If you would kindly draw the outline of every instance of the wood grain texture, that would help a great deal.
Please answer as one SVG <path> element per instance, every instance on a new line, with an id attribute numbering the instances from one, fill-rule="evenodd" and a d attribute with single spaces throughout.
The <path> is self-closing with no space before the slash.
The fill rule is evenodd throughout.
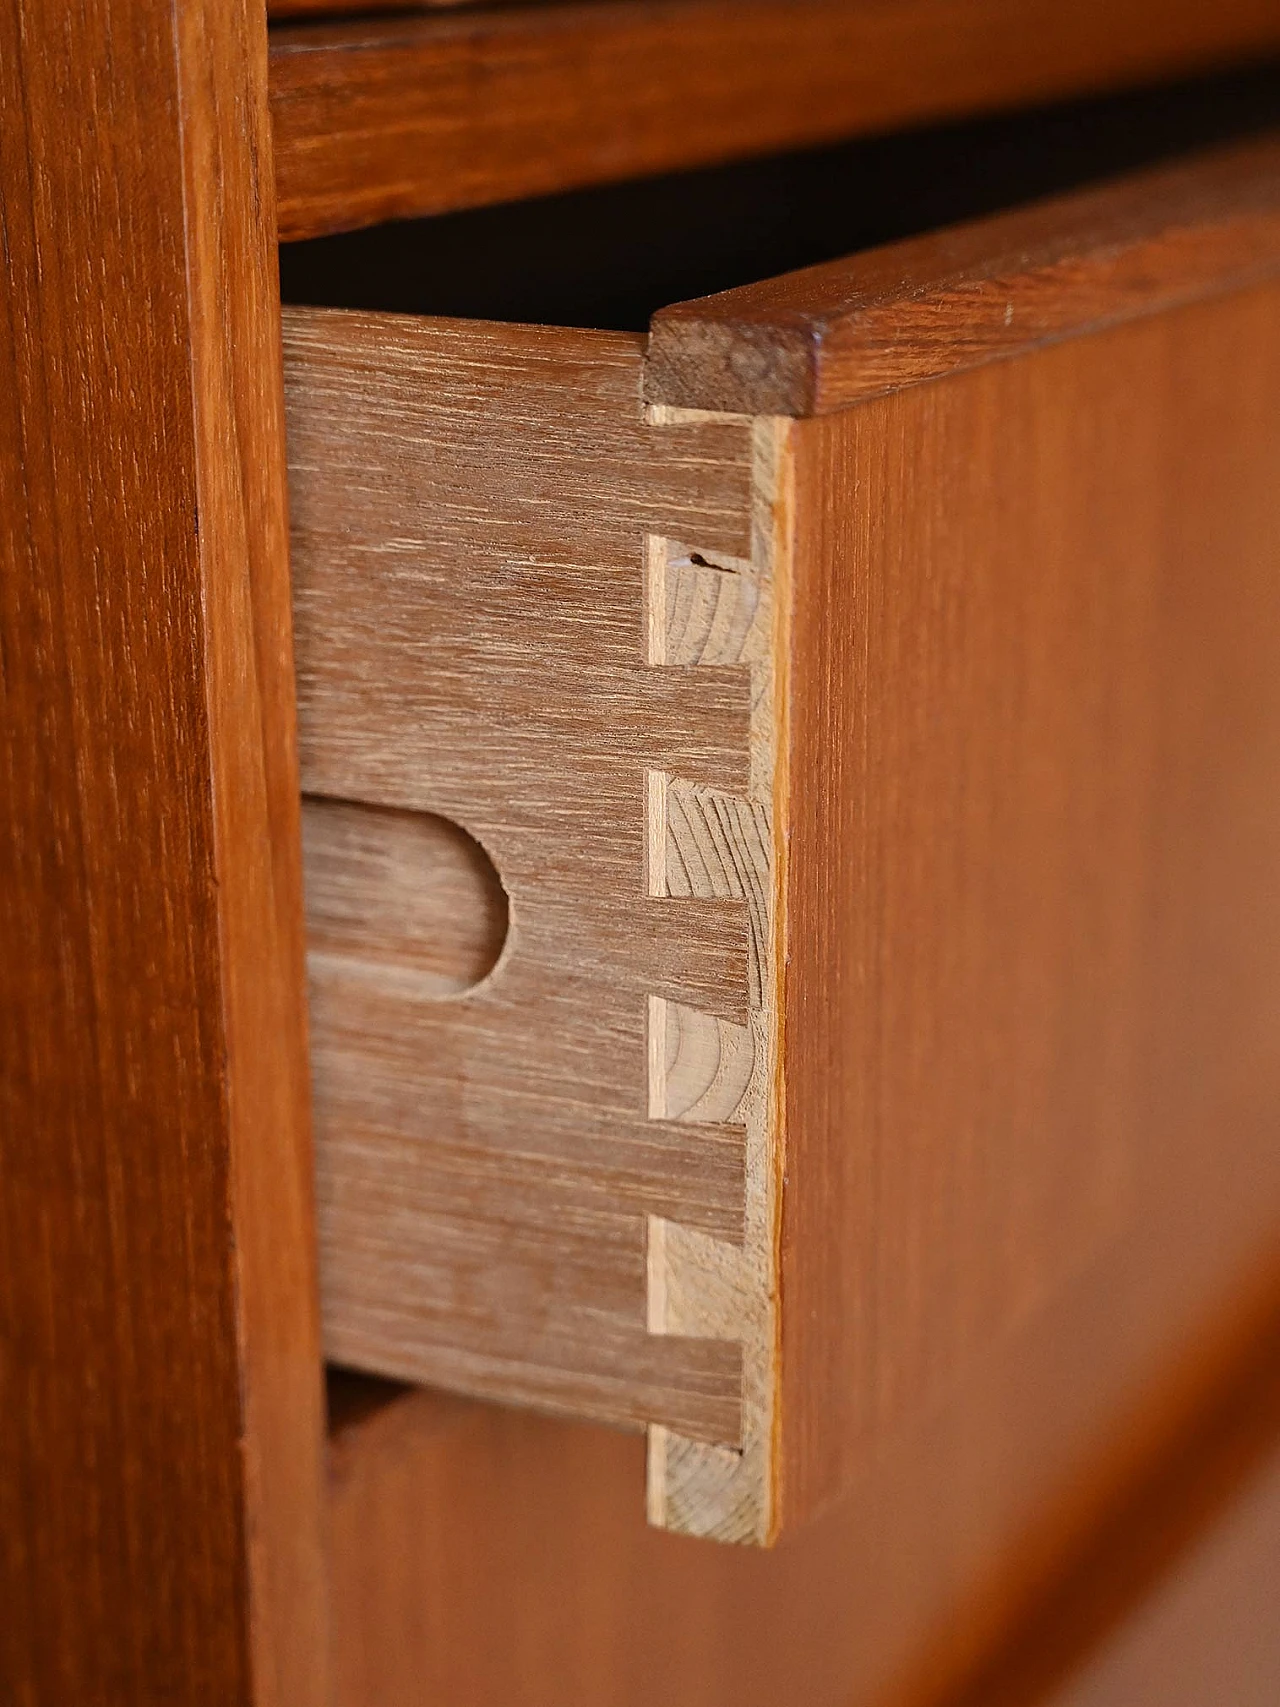
<path id="1" fill-rule="evenodd" d="M 948 1707 L 1193 1707 L 1220 1700 L 1239 1707 L 1269 1707 L 1280 1685 L 1280 1631 L 1275 1616 L 1276 1573 L 1280 1568 L 1280 1318 L 1272 1316 L 1168 1450 L 1158 1453 L 1073 1556 L 1042 1601 L 948 1699 Z"/>
<path id="2" fill-rule="evenodd" d="M 331 16 L 350 16 L 369 12 L 426 11 L 463 5 L 483 4 L 485 0 L 268 0 L 267 15 L 270 20 Z M 524 0 L 524 3 L 539 4 L 544 0 Z M 508 0 L 508 3 L 522 3 L 522 0 Z"/>
<path id="3" fill-rule="evenodd" d="M 838 411 L 869 397 L 976 366 L 1271 276 L 1280 270 L 1280 140 L 1273 137 L 1125 177 L 1115 183 L 662 310 L 654 317 L 646 364 L 646 395 L 652 403 L 748 413 L 802 416 Z"/>
<path id="4" fill-rule="evenodd" d="M 60 11 L 10 0 L 0 23 L 0 190 L 6 265 L 0 285 L 0 694 L 2 731 L 0 1189 L 0 1691 L 12 1702 L 320 1703 L 327 1698 L 320 1489 L 322 1414 L 313 1242 L 282 427 L 265 28 L 249 4 L 184 5 L 175 18 L 129 0 L 94 0 Z"/>
<path id="5" fill-rule="evenodd" d="M 1274 619 L 1280 532 L 1280 291 L 1275 285 L 1182 309 L 795 426 L 796 511 L 783 1052 L 787 1092 L 782 1329 L 784 1516 L 816 1508 L 850 1480 L 904 1414 L 981 1380 L 994 1350 L 1036 1316 L 1089 1323 L 1089 1364 L 1042 1374 L 1073 1385 L 1080 1429 L 1097 1430 L 1174 1355 L 1190 1321 L 1280 1241 L 1280 912 L 1280 632 Z"/>
<path id="6" fill-rule="evenodd" d="M 400 823 L 433 812 L 463 827 L 491 856 L 510 902 L 508 944 L 489 978 L 449 1001 L 383 923 L 334 939 L 332 885 L 317 891 L 311 974 L 326 1346 L 338 1362 L 675 1432 L 655 1442 L 654 1490 L 673 1489 L 666 1522 L 762 1538 L 770 1530 L 776 1217 L 772 1085 L 772 508 L 752 516 L 751 487 L 774 442 L 740 422 L 646 424 L 640 398 L 641 340 L 625 336 L 292 310 L 285 319 L 304 786 L 314 795 L 374 806 Z M 754 615 L 700 628 L 674 590 L 693 574 L 743 584 L 725 608 Z M 724 1308 L 698 1317 L 675 1308 L 696 1293 L 699 1265 L 718 1278 Z M 398 908 L 406 933 L 432 930 L 425 900 L 420 920 Z M 698 859 L 686 837 L 696 808 L 705 813 Z M 667 1062 L 668 1021 L 686 1041 Z M 705 1056 L 723 1040 L 733 1070 Z M 328 870 L 342 863 L 329 823 Z"/>
<path id="7" fill-rule="evenodd" d="M 1058 1688 L 1179 1584 L 1238 1502 L 1245 1513 L 1275 1444 L 1276 1275 L 1236 1323 L 1221 1315 L 1188 1342 L 1186 1384 L 1146 1394 L 1141 1411 L 1065 1458 L 1025 1452 L 1026 1436 L 1057 1436 L 1056 1412 L 1074 1407 L 1073 1387 L 1027 1381 L 1032 1343 L 1058 1358 L 1052 1327 L 1042 1323 L 996 1353 L 1005 1385 L 974 1388 L 902 1430 L 838 1506 L 770 1551 L 693 1545 L 644 1526 L 637 1496 L 643 1468 L 639 1443 L 622 1434 L 421 1393 L 378 1407 L 348 1407 L 331 1455 L 337 1707 L 412 1707 L 433 1697 L 464 1707 L 650 1707 L 971 1707 L 1044 1707 L 1046 1682 Z M 1260 1620 L 1234 1627 L 1238 1646 L 1223 1682 L 1247 1677 L 1247 1654 L 1265 1655 L 1270 1581 L 1241 1585 Z M 1190 1621 L 1171 1635 L 1172 1651 L 1195 1652 L 1197 1626 Z M 1177 1706 L 1236 1698 L 1208 1690 Z M 1090 1357 L 1087 1334 L 1076 1342 L 1082 1369 Z M 1266 1561 L 1265 1532 L 1251 1556 Z"/>
<path id="8" fill-rule="evenodd" d="M 508 934 L 509 906 L 499 878 L 482 847 L 457 826 L 430 813 L 373 809 L 335 800 L 309 798 L 302 804 L 309 960 L 318 971 L 328 959 L 363 960 L 390 976 L 403 971 L 434 997 L 456 996 L 477 985 L 496 966 Z"/>
<path id="9" fill-rule="evenodd" d="M 1112 88 L 1224 63 L 1280 47 L 1280 19 L 1272 0 L 1226 0 L 1217 6 L 1132 0 L 905 0 L 890 6 L 871 0 L 609 0 L 608 4 L 555 5 L 323 24 L 280 25 L 273 33 L 271 81 L 281 236 L 293 238 L 703 164 L 919 122 Z"/>
<path id="10" fill-rule="evenodd" d="M 747 669 L 750 699 L 746 787 L 730 793 L 666 771 L 649 771 L 646 799 L 647 891 L 653 899 L 733 904 L 744 912 L 747 1004 L 743 1022 L 659 996 L 649 997 L 649 1116 L 696 1124 L 722 1122 L 741 1129 L 744 1141 L 744 1219 L 741 1245 L 652 1213 L 648 1218 L 647 1319 L 651 1333 L 732 1341 L 741 1346 L 742 1428 L 736 1442 L 685 1439 L 660 1423 L 649 1428 L 648 1512 L 658 1527 L 720 1540 L 768 1542 L 776 1533 L 777 1313 L 782 1111 L 779 1093 L 778 998 L 783 773 L 778 770 L 779 725 L 776 695 L 787 638 L 789 550 L 791 537 L 789 427 L 765 420 L 751 428 L 751 557 L 739 562 L 650 534 L 646 549 L 648 663 L 665 671 Z M 650 421 L 657 434 L 713 428 L 670 417 Z"/>

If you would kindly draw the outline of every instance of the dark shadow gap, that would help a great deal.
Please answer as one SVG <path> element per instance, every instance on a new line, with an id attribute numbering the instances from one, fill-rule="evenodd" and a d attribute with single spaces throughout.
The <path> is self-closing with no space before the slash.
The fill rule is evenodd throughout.
<path id="1" fill-rule="evenodd" d="M 1005 209 L 1280 123 L 1280 64 L 1151 90 L 920 130 L 715 168 L 398 223 L 280 246 L 282 293 L 286 303 L 642 331 L 657 308 Z"/>

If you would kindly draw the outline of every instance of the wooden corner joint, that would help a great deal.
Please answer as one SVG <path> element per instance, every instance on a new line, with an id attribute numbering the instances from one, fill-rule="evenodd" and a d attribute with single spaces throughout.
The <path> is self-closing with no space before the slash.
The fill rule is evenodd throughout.
<path id="1" fill-rule="evenodd" d="M 734 1341 L 742 1348 L 742 1401 L 739 1439 L 724 1444 L 692 1439 L 658 1423 L 648 1427 L 647 1515 L 660 1528 L 725 1541 L 768 1544 L 778 1527 L 775 1445 L 778 1372 L 777 1284 L 782 1141 L 778 991 L 781 857 L 775 801 L 779 780 L 779 678 L 787 588 L 786 422 L 763 418 L 752 424 L 752 547 L 749 561 L 701 552 L 687 543 L 651 535 L 646 540 L 647 662 L 657 668 L 744 667 L 750 672 L 751 709 L 746 793 L 729 793 L 659 769 L 648 772 L 646 798 L 647 898 L 658 903 L 669 897 L 741 902 L 748 922 L 746 1023 L 651 994 L 648 1005 L 648 1111 L 650 1118 L 735 1128 L 744 1147 L 742 1243 L 734 1243 L 652 1214 L 647 1223 L 647 1322 L 650 1333 Z"/>

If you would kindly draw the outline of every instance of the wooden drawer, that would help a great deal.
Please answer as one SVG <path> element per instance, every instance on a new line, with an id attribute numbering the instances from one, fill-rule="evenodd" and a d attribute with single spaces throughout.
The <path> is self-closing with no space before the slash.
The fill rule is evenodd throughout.
<path id="1" fill-rule="evenodd" d="M 657 313 L 650 335 L 289 308 L 285 339 L 325 1335 L 332 1360 L 376 1372 L 649 1429 L 649 1515 L 688 1533 L 765 1542 L 849 1486 L 904 1416 L 955 1407 L 957 1431 L 997 1414 L 1016 1449 L 1066 1470 L 1176 1364 L 1204 1322 L 1254 1285 L 1280 1234 L 1280 285 L 1280 144 L 1265 140 Z"/>

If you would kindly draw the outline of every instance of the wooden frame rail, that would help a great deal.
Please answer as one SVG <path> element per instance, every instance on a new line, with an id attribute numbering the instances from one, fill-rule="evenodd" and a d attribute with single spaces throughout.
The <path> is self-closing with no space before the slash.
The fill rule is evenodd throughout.
<path id="1" fill-rule="evenodd" d="M 473 9 L 326 23 L 283 24 L 272 31 L 271 104 L 275 133 L 280 235 L 287 239 L 710 163 L 961 114 L 972 114 L 1155 80 L 1280 49 L 1280 13 L 1270 0 L 1228 0 L 1209 8 L 1189 0 L 1085 0 L 1066 8 L 1057 0 L 678 0 L 608 0 L 604 3 Z"/>

